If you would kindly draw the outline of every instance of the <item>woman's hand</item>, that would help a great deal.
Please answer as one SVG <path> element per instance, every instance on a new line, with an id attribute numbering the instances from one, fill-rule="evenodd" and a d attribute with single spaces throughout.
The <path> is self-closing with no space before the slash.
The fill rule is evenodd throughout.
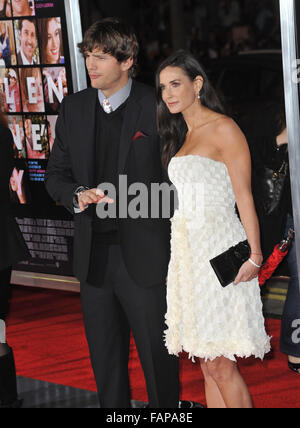
<path id="1" fill-rule="evenodd" d="M 258 275 L 260 270 L 261 269 L 253 265 L 249 260 L 243 264 L 234 282 L 234 285 L 238 285 L 239 283 L 248 282 L 258 277 Z M 257 266 L 261 266 L 263 261 L 263 257 L 260 255 L 251 255 L 251 259 Z"/>
<path id="2" fill-rule="evenodd" d="M 287 128 L 285 128 L 280 135 L 278 135 L 276 139 L 277 145 L 279 147 L 285 144 L 289 144 L 288 143 Z"/>

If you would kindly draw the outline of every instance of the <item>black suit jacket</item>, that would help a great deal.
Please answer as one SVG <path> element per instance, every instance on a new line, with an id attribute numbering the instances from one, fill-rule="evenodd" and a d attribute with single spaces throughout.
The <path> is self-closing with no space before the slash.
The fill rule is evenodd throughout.
<path id="1" fill-rule="evenodd" d="M 11 212 L 9 190 L 9 182 L 13 169 L 14 162 L 13 157 L 13 138 L 9 129 L 0 125 L 0 270 L 3 270 L 12 266 L 21 261 L 28 259 L 30 256 L 21 233 Z"/>
<path id="2" fill-rule="evenodd" d="M 98 100 L 98 91 L 91 88 L 68 97 L 63 101 L 56 129 L 56 139 L 49 162 L 46 177 L 46 188 L 54 200 L 58 201 L 73 214 L 73 192 L 80 186 L 95 187 L 98 183 L 94 183 L 96 131 L 95 111 Z M 167 177 L 162 170 L 160 143 L 156 126 L 156 103 L 155 92 L 149 87 L 134 81 L 130 97 L 127 101 L 121 137 L 118 164 L 118 174 L 127 175 L 129 185 L 135 182 L 142 182 L 150 189 L 151 183 L 162 183 Z M 143 287 L 149 287 L 164 282 L 166 277 L 170 255 L 170 219 L 118 219 L 120 239 L 123 256 L 129 273 L 136 283 Z M 74 267 L 74 273 L 81 282 L 87 281 L 91 251 L 93 210 L 90 208 L 83 213 L 75 214 Z M 140 130 L 145 136 L 132 141 Z"/>

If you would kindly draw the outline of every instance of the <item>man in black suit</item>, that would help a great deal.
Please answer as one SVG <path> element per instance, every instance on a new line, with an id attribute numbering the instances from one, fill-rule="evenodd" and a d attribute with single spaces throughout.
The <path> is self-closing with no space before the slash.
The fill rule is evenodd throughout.
<path id="1" fill-rule="evenodd" d="M 0 212 L 0 408 L 15 408 L 20 407 L 21 403 L 17 396 L 17 388 L 15 364 L 14 360 L 13 351 L 6 342 L 6 332 L 5 323 L 8 311 L 9 296 L 12 267 L 21 261 L 29 259 L 30 255 L 12 212 L 10 204 L 9 185 L 9 181 L 14 167 L 13 148 L 13 137 L 8 127 L 7 121 L 2 112 L 0 112 Z"/>
<path id="2" fill-rule="evenodd" d="M 92 88 L 68 97 L 63 101 L 56 129 L 56 138 L 46 174 L 46 187 L 53 199 L 62 203 L 75 216 L 74 270 L 81 283 L 81 296 L 86 332 L 101 405 L 105 408 L 130 408 L 130 392 L 128 366 L 130 335 L 132 330 L 146 379 L 150 408 L 178 408 L 179 392 L 178 359 L 168 355 L 164 343 L 164 318 L 166 311 L 166 281 L 170 252 L 170 236 L 169 219 L 155 218 L 131 218 L 123 214 L 116 217 L 103 218 L 99 213 L 114 207 L 118 211 L 124 210 L 124 197 L 129 204 L 134 199 L 124 193 L 128 190 L 119 188 L 119 180 L 126 178 L 127 184 L 142 183 L 149 191 L 152 183 L 162 183 L 164 179 L 160 156 L 160 144 L 156 126 L 156 98 L 152 89 L 132 79 L 135 69 L 138 52 L 138 43 L 134 34 L 121 21 L 114 19 L 107 19 L 96 23 L 87 32 L 80 48 L 85 57 Z M 102 183 L 108 183 L 116 189 L 116 193 L 105 195 Z"/>

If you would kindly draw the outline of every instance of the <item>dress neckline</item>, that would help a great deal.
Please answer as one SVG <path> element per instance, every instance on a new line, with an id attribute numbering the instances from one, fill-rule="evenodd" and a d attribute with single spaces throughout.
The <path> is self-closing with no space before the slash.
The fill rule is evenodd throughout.
<path id="1" fill-rule="evenodd" d="M 171 159 L 173 160 L 173 159 L 190 158 L 188 157 L 195 158 L 205 159 L 209 161 L 223 165 L 226 167 L 226 164 L 224 162 L 218 161 L 208 157 L 199 155 L 195 155 L 189 154 L 191 155 L 175 156 Z"/>

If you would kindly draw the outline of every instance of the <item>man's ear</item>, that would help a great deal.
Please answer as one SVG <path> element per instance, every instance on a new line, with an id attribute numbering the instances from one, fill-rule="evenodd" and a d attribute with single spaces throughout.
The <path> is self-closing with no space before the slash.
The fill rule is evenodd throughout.
<path id="1" fill-rule="evenodd" d="M 134 62 L 132 57 L 129 58 L 121 63 L 121 67 L 122 71 L 129 71 L 133 65 L 133 61 Z"/>

